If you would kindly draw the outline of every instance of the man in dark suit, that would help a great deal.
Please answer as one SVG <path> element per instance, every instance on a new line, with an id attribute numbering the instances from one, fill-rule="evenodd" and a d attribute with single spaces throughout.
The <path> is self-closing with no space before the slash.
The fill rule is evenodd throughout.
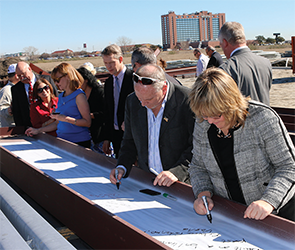
<path id="1" fill-rule="evenodd" d="M 104 137 L 103 150 L 105 154 L 111 154 L 111 149 L 110 144 L 112 141 L 114 152 L 117 158 L 124 132 L 124 124 L 125 102 L 127 96 L 134 91 L 132 76 L 132 70 L 126 68 L 123 62 L 122 52 L 119 46 L 113 44 L 106 47 L 102 52 L 102 57 L 105 65 L 107 69 L 111 75 L 106 81 L 104 87 L 105 102 L 104 109 L 105 118 Z"/>
<path id="2" fill-rule="evenodd" d="M 209 46 L 206 47 L 206 53 L 209 57 L 210 59 L 207 66 L 207 69 L 211 67 L 219 67 L 223 62 L 223 60 L 221 56 L 215 49 L 215 48 L 209 45 Z"/>
<path id="3" fill-rule="evenodd" d="M 50 76 L 44 75 L 38 76 L 40 75 L 35 75 L 29 65 L 25 62 L 22 61 L 17 64 L 16 73 L 20 81 L 14 85 L 11 89 L 12 99 L 12 111 L 14 119 L 16 126 L 23 126 L 27 127 L 32 126 L 30 116 L 30 109 L 29 90 L 30 82 L 33 86 L 38 79 L 43 78 L 49 81 L 50 84 L 52 85 L 54 94 L 57 95 L 58 93 L 57 88 Z"/>
<path id="4" fill-rule="evenodd" d="M 192 137 L 194 125 L 194 117 L 189 105 L 188 99 L 189 89 L 180 85 L 166 82 L 164 71 L 158 65 L 152 64 L 148 64 L 139 68 L 134 75 L 134 88 L 135 92 L 129 96 L 126 101 L 125 122 L 125 131 L 121 147 L 117 164 L 118 178 L 120 180 L 122 176 L 128 177 L 134 163 L 138 160 L 138 167 L 148 172 L 150 171 L 156 174 L 154 185 L 171 186 L 176 180 L 183 182 L 190 183 L 187 169 L 192 157 Z M 113 169 L 110 175 L 110 179 L 112 183 L 116 184 L 115 169 Z"/>
<path id="5" fill-rule="evenodd" d="M 228 60 L 221 65 L 220 67 L 228 73 L 236 82 L 243 95 L 252 97 L 251 99 L 265 103 L 266 105 L 270 105 L 269 94 L 272 83 L 272 68 L 269 60 L 261 56 L 256 55 L 247 47 L 245 35 L 243 26 L 239 23 L 235 22 L 226 22 L 221 28 L 219 32 L 219 41 L 225 55 Z"/>

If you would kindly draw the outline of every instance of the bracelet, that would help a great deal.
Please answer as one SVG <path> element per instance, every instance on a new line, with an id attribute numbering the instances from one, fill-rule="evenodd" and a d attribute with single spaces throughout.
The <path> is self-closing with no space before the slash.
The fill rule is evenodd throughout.
<path id="1" fill-rule="evenodd" d="M 76 125 L 77 119 L 75 119 L 74 125 Z"/>

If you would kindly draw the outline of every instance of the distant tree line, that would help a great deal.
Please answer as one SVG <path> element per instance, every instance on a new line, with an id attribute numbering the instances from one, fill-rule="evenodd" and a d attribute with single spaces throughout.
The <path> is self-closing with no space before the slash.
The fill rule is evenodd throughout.
<path id="1" fill-rule="evenodd" d="M 123 54 L 134 51 L 137 48 L 143 46 L 142 44 L 138 44 L 132 45 L 132 40 L 130 38 L 123 36 L 122 36 L 117 39 L 117 44 L 120 46 L 123 53 Z M 160 45 L 150 45 L 150 48 L 155 51 L 157 48 L 162 49 L 162 46 Z"/>
<path id="2" fill-rule="evenodd" d="M 117 38 L 117 44 L 121 47 L 122 51 L 124 54 L 130 52 L 131 52 L 138 47 L 139 47 L 143 46 L 141 44 L 131 45 L 132 41 L 130 38 L 123 36 Z M 46 59 L 52 56 L 48 53 L 42 53 L 41 56 L 37 54 L 38 49 L 32 46 L 30 46 L 23 49 L 26 54 L 27 55 L 29 60 L 34 60 L 38 58 L 42 59 Z M 259 45 L 281 43 L 285 41 L 284 37 L 278 36 L 276 38 L 276 39 L 270 37 L 266 38 L 262 35 L 259 35 L 255 37 Z M 183 41 L 177 45 L 175 49 L 188 49 L 189 47 L 189 41 Z M 85 50 L 81 50 L 83 51 L 74 52 L 74 56 L 82 56 L 88 54 Z M 150 48 L 154 50 L 154 51 L 158 48 L 162 50 L 162 46 L 160 45 L 150 45 Z"/>
<path id="3" fill-rule="evenodd" d="M 41 54 L 41 55 L 37 53 L 38 49 L 32 46 L 28 47 L 22 48 L 26 55 L 28 60 L 30 61 L 39 60 L 37 59 L 45 60 L 52 57 L 52 54 L 46 52 Z M 117 44 L 121 47 L 123 54 L 132 52 L 133 51 L 137 48 L 143 46 L 142 44 L 138 44 L 132 45 L 132 41 L 129 37 L 122 36 L 117 39 Z M 73 53 L 73 56 L 76 57 L 89 55 L 96 54 L 96 57 L 98 52 L 92 52 L 90 53 L 84 50 L 80 50 L 82 51 L 77 51 Z M 162 50 L 162 46 L 160 45 L 149 45 L 151 49 L 155 51 L 158 48 Z"/>
<path id="4" fill-rule="evenodd" d="M 264 36 L 260 35 L 259 35 L 255 37 L 257 42 L 258 42 L 259 45 L 267 44 L 271 44 L 280 43 L 284 42 L 285 40 L 283 37 L 279 36 L 275 39 L 276 38 L 270 38 L 272 37 L 265 38 Z"/>

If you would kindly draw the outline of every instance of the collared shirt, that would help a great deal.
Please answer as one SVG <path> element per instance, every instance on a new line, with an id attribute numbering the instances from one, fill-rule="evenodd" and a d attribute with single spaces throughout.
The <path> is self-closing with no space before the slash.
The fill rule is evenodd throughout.
<path id="1" fill-rule="evenodd" d="M 126 69 L 126 68 L 125 64 L 123 68 L 117 76 L 119 87 L 121 92 L 121 89 L 125 73 Z M 116 78 L 117 77 L 113 75 L 113 93 L 115 93 Z M 114 128 L 115 130 L 119 130 L 119 128 L 117 124 L 114 124 Z M 117 110 L 117 107 L 114 107 L 115 110 Z M 119 100 L 117 100 L 117 103 L 119 103 Z M 116 115 L 115 113 L 114 115 Z"/>
<path id="2" fill-rule="evenodd" d="M 239 47 L 235 49 L 231 52 L 230 56 L 231 58 L 233 54 L 237 51 L 244 48 L 248 48 L 248 46 L 242 46 L 240 47 Z"/>
<path id="3" fill-rule="evenodd" d="M 147 111 L 148 127 L 148 150 L 149 168 L 154 170 L 158 173 L 162 172 L 163 170 L 161 159 L 160 157 L 159 142 L 160 129 L 166 102 L 167 102 L 167 98 L 169 91 L 169 85 L 168 81 L 166 81 L 167 85 L 167 90 L 166 95 L 162 103 L 162 105 L 157 117 L 153 114 L 152 110 L 146 107 Z M 117 168 L 123 168 L 126 174 L 126 168 L 122 165 L 118 165 Z"/>
<path id="4" fill-rule="evenodd" d="M 196 76 L 199 76 L 207 67 L 209 60 L 210 59 L 206 56 L 202 54 L 201 54 L 198 60 L 196 70 Z"/>
<path id="5" fill-rule="evenodd" d="M 159 113 L 155 116 L 152 110 L 146 107 L 147 108 L 148 130 L 148 150 L 149 168 L 155 169 L 154 170 L 158 173 L 162 172 L 163 168 L 160 155 L 159 143 L 159 139 L 161 124 L 163 117 L 166 101 L 167 103 L 167 96 L 169 92 L 169 85 L 167 81 L 168 88 L 167 89 L 166 95 L 161 105 L 161 107 Z"/>
<path id="6" fill-rule="evenodd" d="M 24 84 L 26 92 L 28 99 L 29 101 L 29 88 L 30 84 L 26 83 Z M 33 77 L 31 83 L 32 81 L 32 88 L 37 80 L 35 74 L 33 74 Z"/>

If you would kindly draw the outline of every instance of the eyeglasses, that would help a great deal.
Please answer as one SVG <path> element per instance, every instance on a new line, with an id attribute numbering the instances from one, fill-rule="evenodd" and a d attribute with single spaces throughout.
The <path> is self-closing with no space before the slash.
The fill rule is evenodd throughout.
<path id="1" fill-rule="evenodd" d="M 21 75 L 17 75 L 19 79 L 23 80 L 23 79 L 27 78 L 26 74 L 19 74 Z"/>
<path id="2" fill-rule="evenodd" d="M 133 73 L 133 79 L 136 83 L 140 82 L 144 85 L 150 85 L 156 82 L 157 82 L 161 81 L 159 80 L 147 77 L 142 77 L 140 76 L 135 73 Z"/>
<path id="3" fill-rule="evenodd" d="M 67 75 L 63 75 L 59 77 L 54 79 L 54 83 L 55 82 L 59 83 L 62 77 L 63 79 L 63 77 Z"/>
<path id="4" fill-rule="evenodd" d="M 202 118 L 205 120 L 209 119 L 207 118 L 215 119 L 219 119 L 222 115 L 221 113 L 220 115 L 214 116 L 203 116 L 202 114 Z"/>
<path id="5" fill-rule="evenodd" d="M 40 95 L 43 91 L 44 89 L 45 91 L 49 89 L 49 87 L 50 86 L 46 85 L 42 88 L 38 88 L 37 91 Z"/>

